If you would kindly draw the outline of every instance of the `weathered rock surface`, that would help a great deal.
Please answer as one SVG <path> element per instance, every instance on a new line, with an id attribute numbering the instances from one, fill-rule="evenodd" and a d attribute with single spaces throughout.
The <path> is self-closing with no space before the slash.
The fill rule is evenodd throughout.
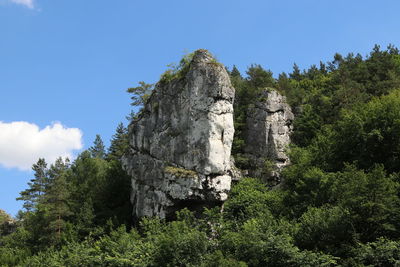
<path id="1" fill-rule="evenodd" d="M 280 183 L 280 173 L 283 167 L 289 165 L 289 159 L 287 155 L 286 150 L 290 142 L 290 135 L 293 129 L 293 121 L 294 117 L 290 107 L 286 102 L 286 98 L 273 89 L 268 88 L 262 92 L 254 106 L 249 108 L 246 124 L 246 144 L 245 151 L 248 153 L 252 164 L 257 167 L 249 171 L 250 176 L 259 177 L 263 179 L 271 185 L 276 185 Z"/>
<path id="2" fill-rule="evenodd" d="M 231 147 L 234 133 L 233 120 L 233 102 L 235 91 L 230 82 L 229 76 L 223 66 L 216 62 L 206 50 L 197 50 L 194 55 L 188 71 L 182 78 L 177 78 L 170 81 L 160 81 L 156 86 L 140 115 L 130 126 L 130 152 L 122 158 L 124 168 L 132 177 L 132 191 L 131 198 L 134 216 L 157 216 L 163 218 L 173 215 L 176 210 L 185 206 L 193 207 L 197 206 L 213 205 L 225 201 L 231 185 Z"/>
<path id="3" fill-rule="evenodd" d="M 8 214 L 4 211 L 0 209 L 0 236 L 11 234 L 13 232 L 14 232 L 17 226 L 17 222 Z"/>

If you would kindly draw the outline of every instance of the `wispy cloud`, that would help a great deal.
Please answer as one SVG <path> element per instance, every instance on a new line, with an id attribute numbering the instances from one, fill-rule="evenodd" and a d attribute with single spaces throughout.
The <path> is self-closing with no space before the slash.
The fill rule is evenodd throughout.
<path id="1" fill-rule="evenodd" d="M 12 0 L 10 1 L 16 4 L 19 4 L 31 9 L 34 9 L 35 5 L 34 7 L 34 0 Z"/>
<path id="2" fill-rule="evenodd" d="M 9 168 L 17 168 L 21 170 L 29 170 L 33 164 L 40 158 L 45 158 L 48 163 L 53 163 L 57 157 L 64 157 L 73 158 L 73 150 L 78 150 L 82 148 L 82 131 L 76 128 L 67 128 L 59 123 L 55 123 L 44 128 L 40 129 L 37 125 L 30 123 L 21 121 L 17 122 L 5 123 L 0 121 L 0 165 Z"/>

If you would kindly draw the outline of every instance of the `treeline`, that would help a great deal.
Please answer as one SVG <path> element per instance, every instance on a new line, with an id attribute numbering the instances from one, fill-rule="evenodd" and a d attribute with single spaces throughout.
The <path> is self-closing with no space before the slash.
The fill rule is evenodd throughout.
<path id="1" fill-rule="evenodd" d="M 144 218 L 132 226 L 129 218 L 129 178 L 124 175 L 118 160 L 127 143 L 123 142 L 117 154 L 105 153 L 98 139 L 90 150 L 81 154 L 72 164 L 60 160 L 48 168 L 40 161 L 34 165 L 35 177 L 21 197 L 25 204 L 25 211 L 20 214 L 17 231 L 1 236 L 0 263 L 7 266 L 268 266 L 400 266 L 400 51 L 392 45 L 382 51 L 377 45 L 367 57 L 350 54 L 344 57 L 337 53 L 331 62 L 323 63 L 302 71 L 295 65 L 292 72 L 274 77 L 272 72 L 257 65 L 251 65 L 244 76 L 235 67 L 229 72 L 237 93 L 235 103 L 235 134 L 233 154 L 240 168 L 248 168 L 244 152 L 245 120 L 248 107 L 258 100 L 258 94 L 267 87 L 274 87 L 286 96 L 296 115 L 293 139 L 294 143 L 290 150 L 291 165 L 285 169 L 282 175 L 284 183 L 272 190 L 257 179 L 248 177 L 234 185 L 222 212 L 218 208 L 204 211 L 200 219 L 187 210 L 179 211 L 176 221 L 168 222 L 154 218 Z"/>
<path id="2" fill-rule="evenodd" d="M 122 169 L 119 159 L 128 147 L 127 131 L 123 124 L 119 124 L 111 141 L 111 145 L 107 152 L 99 135 L 96 136 L 93 146 L 79 155 L 72 163 L 67 159 L 58 158 L 50 167 L 44 159 L 39 159 L 32 167 L 34 176 L 28 184 L 28 188 L 20 193 L 18 200 L 23 201 L 24 210 L 19 212 L 16 223 L 18 227 L 14 233 L 0 236 L 0 266 L 3 264 L 12 266 L 23 261 L 23 259 L 50 248 L 58 249 L 71 242 L 79 242 L 90 236 L 100 236 L 123 224 L 131 226 L 131 209 L 129 200 L 130 190 L 130 178 Z"/>

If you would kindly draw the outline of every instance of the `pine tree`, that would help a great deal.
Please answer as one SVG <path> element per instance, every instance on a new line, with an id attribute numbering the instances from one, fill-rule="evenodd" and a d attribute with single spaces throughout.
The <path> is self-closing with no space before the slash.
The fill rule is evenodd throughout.
<path id="1" fill-rule="evenodd" d="M 275 87 L 275 83 L 276 83 L 275 79 L 273 78 L 273 74 L 270 70 L 266 70 L 260 65 L 256 64 L 252 64 L 245 73 L 248 75 L 247 80 L 250 86 L 254 88 L 256 88 Z"/>
<path id="2" fill-rule="evenodd" d="M 127 89 L 127 92 L 132 94 L 134 96 L 131 96 L 132 101 L 131 105 L 134 106 L 138 106 L 140 107 L 144 105 L 151 94 L 152 91 L 154 87 L 154 84 L 148 84 L 143 81 L 139 81 L 139 86 L 130 88 Z"/>
<path id="3" fill-rule="evenodd" d="M 128 132 L 126 128 L 124 127 L 123 123 L 119 123 L 118 128 L 117 126 L 116 132 L 113 136 L 111 140 L 111 144 L 108 151 L 107 158 L 109 160 L 119 160 L 128 148 Z"/>
<path id="4" fill-rule="evenodd" d="M 105 155 L 105 147 L 103 142 L 99 134 L 97 134 L 93 146 L 89 148 L 90 153 L 93 158 L 97 158 L 104 159 Z"/>
<path id="5" fill-rule="evenodd" d="M 66 172 L 67 170 L 70 166 L 70 162 L 68 158 L 67 157 L 64 161 L 60 156 L 50 167 L 48 171 L 48 180 L 49 180 L 48 184 L 50 184 L 59 176 Z"/>
<path id="6" fill-rule="evenodd" d="M 62 231 L 65 229 L 66 222 L 66 218 L 72 214 L 68 203 L 70 195 L 70 187 L 66 177 L 69 166 L 69 160 L 63 161 L 60 157 L 50 168 L 50 181 L 46 189 L 46 193 L 43 202 L 43 209 L 46 211 L 45 216 L 47 220 L 47 227 L 50 234 L 50 238 L 54 243 L 59 244 L 61 240 Z"/>
<path id="7" fill-rule="evenodd" d="M 290 77 L 291 78 L 295 80 L 299 81 L 303 78 L 302 77 L 300 69 L 296 63 L 294 63 L 293 68 L 293 72 L 289 75 Z"/>
<path id="8" fill-rule="evenodd" d="M 81 206 L 77 215 L 76 229 L 77 229 L 79 234 L 83 236 L 89 234 L 93 226 L 95 217 L 92 198 L 91 200 L 90 196 Z"/>
<path id="9" fill-rule="evenodd" d="M 29 188 L 21 192 L 20 191 L 20 196 L 16 199 L 24 201 L 23 207 L 26 211 L 30 212 L 35 210 L 37 205 L 45 191 L 48 180 L 48 173 L 47 164 L 43 158 L 40 158 L 37 163 L 32 166 L 32 170 L 34 171 L 34 178 L 32 179 L 28 183 Z"/>
<path id="10" fill-rule="evenodd" d="M 239 71 L 235 65 L 234 65 L 231 72 L 230 73 L 231 77 L 240 77 L 241 79 L 241 75 Z"/>

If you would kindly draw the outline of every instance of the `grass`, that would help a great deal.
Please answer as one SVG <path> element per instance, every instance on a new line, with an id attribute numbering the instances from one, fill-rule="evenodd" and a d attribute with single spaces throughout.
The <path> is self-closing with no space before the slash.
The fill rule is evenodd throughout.
<path id="1" fill-rule="evenodd" d="M 197 173 L 195 171 L 182 168 L 170 166 L 166 166 L 164 170 L 165 172 L 173 175 L 177 177 L 184 178 L 193 178 L 197 177 Z"/>

